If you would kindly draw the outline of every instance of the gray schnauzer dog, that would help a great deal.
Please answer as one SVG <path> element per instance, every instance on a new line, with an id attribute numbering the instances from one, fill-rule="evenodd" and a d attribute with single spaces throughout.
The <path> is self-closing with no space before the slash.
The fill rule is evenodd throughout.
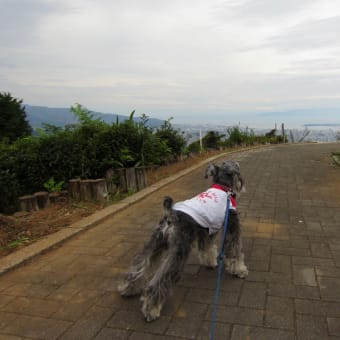
<path id="1" fill-rule="evenodd" d="M 207 167 L 205 178 L 212 176 L 213 182 L 210 188 L 191 199 L 173 204 L 172 197 L 165 197 L 163 204 L 165 214 L 153 232 L 150 239 L 145 245 L 141 253 L 136 255 L 130 268 L 123 281 L 118 287 L 119 293 L 123 296 L 129 296 L 141 294 L 142 312 L 147 322 L 159 318 L 161 310 L 175 282 L 180 278 L 180 274 L 193 246 L 197 245 L 200 264 L 210 267 L 216 267 L 218 254 L 215 241 L 218 231 L 222 229 L 226 211 L 228 196 L 230 200 L 228 225 L 225 243 L 225 254 L 224 263 L 228 272 L 241 278 L 245 278 L 249 274 L 244 261 L 244 255 L 242 251 L 241 231 L 235 198 L 244 188 L 244 182 L 241 176 L 239 164 L 234 161 L 225 161 L 220 166 L 212 164 Z"/>

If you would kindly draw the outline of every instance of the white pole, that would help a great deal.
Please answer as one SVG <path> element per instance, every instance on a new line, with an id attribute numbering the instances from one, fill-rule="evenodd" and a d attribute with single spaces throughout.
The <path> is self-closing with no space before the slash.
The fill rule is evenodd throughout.
<path id="1" fill-rule="evenodd" d="M 202 138 L 202 131 L 200 127 L 200 152 L 201 154 L 203 149 Z"/>

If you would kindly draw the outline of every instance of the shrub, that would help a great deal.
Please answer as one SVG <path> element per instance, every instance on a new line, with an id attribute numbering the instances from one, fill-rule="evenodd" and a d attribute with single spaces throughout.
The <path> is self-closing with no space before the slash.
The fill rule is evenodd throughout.
<path id="1" fill-rule="evenodd" d="M 166 143 L 167 147 L 169 148 L 169 152 L 168 155 L 172 155 L 175 159 L 176 160 L 180 157 L 186 144 L 186 142 L 183 136 L 176 130 L 172 127 L 171 122 L 169 122 L 173 119 L 171 118 L 165 121 L 164 121 L 163 125 L 158 129 L 157 130 L 156 135 L 161 141 Z"/>
<path id="2" fill-rule="evenodd" d="M 17 198 L 19 195 L 19 184 L 15 174 L 10 172 L 9 170 L 0 169 L 0 186 L 2 191 L 0 197 L 0 212 L 9 214 L 14 212 L 17 210 L 18 204 Z"/>
<path id="3" fill-rule="evenodd" d="M 187 150 L 189 153 L 193 153 L 196 154 L 200 153 L 201 150 L 200 141 L 198 141 L 200 140 L 196 141 L 188 145 Z"/>
<path id="4" fill-rule="evenodd" d="M 217 132 L 213 131 L 208 131 L 208 133 L 202 138 L 203 146 L 206 149 L 218 149 L 222 146 L 222 142 L 221 139 L 226 136 L 224 135 L 222 135 Z"/>
<path id="5" fill-rule="evenodd" d="M 162 165 L 180 154 L 185 141 L 168 123 L 155 132 L 146 125 L 147 118 L 144 114 L 137 124 L 133 119 L 133 111 L 128 120 L 110 125 L 92 117 L 91 113 L 77 104 L 74 110 L 79 119 L 79 124 L 64 128 L 58 128 L 47 124 L 39 132 L 39 136 L 32 136 L 18 139 L 13 144 L 0 143 L 0 184 L 4 189 L 4 194 L 1 199 L 0 212 L 14 211 L 16 204 L 16 197 L 25 194 L 30 194 L 44 189 L 44 184 L 51 184 L 51 177 L 55 183 L 66 182 L 72 178 L 94 178 L 103 177 L 108 168 L 129 167 L 144 165 Z"/>

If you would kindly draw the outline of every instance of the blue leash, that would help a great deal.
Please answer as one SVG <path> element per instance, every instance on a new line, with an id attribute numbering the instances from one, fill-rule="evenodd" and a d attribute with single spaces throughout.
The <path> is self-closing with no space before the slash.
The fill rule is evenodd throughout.
<path id="1" fill-rule="evenodd" d="M 215 327 L 217 311 L 217 307 L 221 282 L 223 263 L 224 251 L 224 247 L 227 229 L 229 213 L 230 203 L 230 199 L 229 197 L 230 193 L 228 193 L 227 202 L 227 206 L 225 216 L 223 234 L 220 251 L 218 258 L 218 272 L 216 288 L 215 293 L 213 310 L 210 328 L 209 339 L 209 340 L 213 340 L 214 336 Z"/>

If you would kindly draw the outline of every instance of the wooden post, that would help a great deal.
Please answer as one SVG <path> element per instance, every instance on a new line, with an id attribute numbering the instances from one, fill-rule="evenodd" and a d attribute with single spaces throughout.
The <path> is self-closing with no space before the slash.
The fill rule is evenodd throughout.
<path id="1" fill-rule="evenodd" d="M 106 182 L 107 190 L 109 194 L 115 194 L 117 190 L 117 186 L 116 185 L 113 181 L 114 177 L 114 170 L 111 168 L 109 168 L 106 172 L 105 178 Z"/>
<path id="2" fill-rule="evenodd" d="M 53 192 L 49 194 L 49 198 L 51 203 L 53 204 L 58 203 L 60 196 L 60 192 Z"/>
<path id="3" fill-rule="evenodd" d="M 140 190 L 146 187 L 147 187 L 147 176 L 145 167 L 137 167 L 139 168 L 135 168 L 138 190 Z"/>
<path id="4" fill-rule="evenodd" d="M 80 183 L 80 199 L 84 201 L 91 201 L 92 199 L 92 183 L 91 185 L 92 180 L 81 180 Z"/>
<path id="5" fill-rule="evenodd" d="M 103 177 L 102 179 L 98 179 L 92 180 L 91 184 L 92 186 L 92 196 L 93 200 L 101 202 L 107 201 L 108 197 L 108 193 L 106 183 L 106 181 Z"/>
<path id="6" fill-rule="evenodd" d="M 63 190 L 59 192 L 60 195 L 58 201 L 60 203 L 64 202 L 66 203 L 68 202 L 69 194 L 67 190 Z"/>
<path id="7" fill-rule="evenodd" d="M 18 198 L 21 212 L 22 211 L 28 211 L 26 212 L 34 211 L 38 211 L 39 209 L 38 203 L 37 201 L 37 197 L 33 195 L 26 195 Z"/>
<path id="8" fill-rule="evenodd" d="M 46 207 L 50 204 L 49 195 L 49 193 L 47 192 L 38 192 L 34 193 L 34 196 L 36 196 L 37 202 L 37 203 L 40 209 L 42 209 Z"/>
<path id="9" fill-rule="evenodd" d="M 80 199 L 80 179 L 72 179 L 70 180 L 69 181 L 69 185 L 68 190 L 70 199 L 72 200 L 79 201 Z"/>
<path id="10" fill-rule="evenodd" d="M 115 170 L 118 172 L 119 178 L 119 187 L 122 192 L 127 192 L 128 190 L 126 175 L 126 169 L 124 168 L 120 168 Z"/>
<path id="11" fill-rule="evenodd" d="M 138 190 L 136 175 L 136 168 L 127 168 L 126 171 L 126 176 L 127 186 L 128 190 L 132 190 L 133 192 L 137 192 Z"/>

